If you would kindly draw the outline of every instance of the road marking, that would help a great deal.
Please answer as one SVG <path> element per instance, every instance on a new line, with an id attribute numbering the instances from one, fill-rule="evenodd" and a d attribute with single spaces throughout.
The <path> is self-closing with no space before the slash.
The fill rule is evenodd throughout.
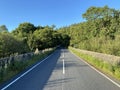
<path id="1" fill-rule="evenodd" d="M 63 74 L 65 74 L 65 67 L 64 58 L 63 61 Z"/>
<path id="2" fill-rule="evenodd" d="M 64 51 L 63 53 L 63 59 L 64 57 Z"/>
<path id="3" fill-rule="evenodd" d="M 65 60 L 64 59 L 65 55 L 64 54 L 64 50 L 63 53 L 63 60 L 62 58 L 63 64 L 63 74 L 65 74 Z"/>
<path id="4" fill-rule="evenodd" d="M 35 65 L 27 71 L 14 80 L 10 83 L 1 89 L 1 90 L 5 90 L 6 89 L 17 81 L 24 76 L 35 68 L 39 65 L 46 60 L 51 56 L 55 53 L 53 53 L 51 54 L 40 62 Z"/>
<path id="5" fill-rule="evenodd" d="M 63 73 L 62 86 L 62 90 L 64 90 L 64 81 L 65 69 L 65 59 L 64 58 L 65 56 L 64 49 L 62 54 L 63 60 L 62 58 L 63 66 Z"/>
<path id="6" fill-rule="evenodd" d="M 99 71 L 88 63 L 76 55 L 72 52 L 71 53 L 76 56 L 82 61 L 85 63 L 94 70 L 107 79 L 112 82 L 112 83 L 120 88 L 120 84 L 119 84 L 111 79 L 107 76 L 101 72 Z"/>

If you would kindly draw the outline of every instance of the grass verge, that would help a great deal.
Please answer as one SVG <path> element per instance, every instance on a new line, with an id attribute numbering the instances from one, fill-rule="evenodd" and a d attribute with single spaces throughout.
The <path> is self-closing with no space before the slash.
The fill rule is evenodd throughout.
<path id="1" fill-rule="evenodd" d="M 69 47 L 69 50 L 84 60 L 96 68 L 105 73 L 108 75 L 109 75 L 117 79 L 118 80 L 120 80 L 120 65 L 116 65 L 116 66 L 111 64 L 107 62 L 94 57 L 90 55 L 84 54 L 71 47 Z"/>
<path id="2" fill-rule="evenodd" d="M 47 51 L 46 51 L 43 53 L 36 55 L 33 56 L 30 60 L 22 61 L 16 61 L 10 64 L 7 69 L 1 69 L 0 72 L 0 84 L 1 84 L 13 77 L 18 74 L 22 71 L 26 69 L 30 66 L 41 60 L 43 60 L 43 59 L 54 51 L 54 48 L 53 50 Z"/>

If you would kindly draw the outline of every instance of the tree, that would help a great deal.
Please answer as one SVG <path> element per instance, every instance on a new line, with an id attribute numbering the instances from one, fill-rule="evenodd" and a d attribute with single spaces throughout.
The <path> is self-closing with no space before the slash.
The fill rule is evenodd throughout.
<path id="1" fill-rule="evenodd" d="M 52 36 L 53 37 L 52 40 L 53 44 L 52 47 L 54 47 L 61 44 L 62 35 L 57 31 L 53 31 Z"/>
<path id="2" fill-rule="evenodd" d="M 109 6 L 106 6 L 102 7 L 92 7 L 88 8 L 88 10 L 83 14 L 83 18 L 84 18 L 89 21 L 86 21 L 92 23 L 94 27 L 92 31 L 95 37 L 97 36 L 101 37 L 99 36 L 103 35 L 107 38 L 105 39 L 115 39 L 114 33 L 118 30 L 119 23 L 120 21 L 119 22 L 120 11 L 107 7 Z M 102 35 L 101 33 L 102 30 Z"/>
<path id="3" fill-rule="evenodd" d="M 29 47 L 28 49 L 27 45 L 25 45 L 23 41 L 16 38 L 9 33 L 0 33 L 0 57 L 4 57 L 9 56 L 12 54 L 18 53 L 19 54 L 24 53 L 29 51 Z"/>
<path id="4" fill-rule="evenodd" d="M 16 30 L 18 30 L 18 32 L 30 33 L 31 31 L 33 33 L 36 29 L 36 27 L 32 24 L 28 22 L 23 22 L 25 23 L 21 23 Z"/>
<path id="5" fill-rule="evenodd" d="M 64 47 L 68 47 L 70 43 L 70 37 L 68 35 L 64 34 L 62 34 L 62 39 L 61 37 L 62 40 L 61 45 Z"/>
<path id="6" fill-rule="evenodd" d="M 93 7 L 95 6 L 88 8 L 86 12 L 83 14 L 83 18 L 85 18 L 87 20 L 94 20 L 102 18 L 109 19 L 110 16 L 113 16 L 113 10 L 115 10 L 108 7 L 109 6 L 99 7 Z"/>
<path id="7" fill-rule="evenodd" d="M 48 28 L 41 29 L 43 30 L 39 29 L 41 30 L 36 30 L 33 35 L 34 35 L 35 38 L 36 48 L 40 49 L 49 48 L 47 47 L 52 47 L 53 45 L 53 35 L 52 37 L 53 30 L 52 30 L 47 27 Z"/>
<path id="8" fill-rule="evenodd" d="M 0 32 L 8 32 L 8 30 L 6 26 L 5 25 L 1 25 L 0 28 Z"/>
<path id="9" fill-rule="evenodd" d="M 18 27 L 19 28 L 17 28 L 11 33 L 14 33 L 12 34 L 21 38 L 26 38 L 26 40 L 29 34 L 34 32 L 36 29 L 36 27 L 32 24 L 28 22 L 23 22 L 25 23 L 21 23 Z"/>
<path id="10" fill-rule="evenodd" d="M 30 48 L 31 48 L 32 51 L 32 47 L 30 47 L 31 45 L 30 46 L 29 40 L 30 42 L 29 38 L 31 38 L 31 33 L 32 35 L 34 31 L 38 28 L 40 27 L 36 27 L 32 24 L 28 22 L 23 22 L 25 23 L 21 23 L 18 27 L 19 28 L 16 28 L 13 32 L 12 30 L 12 34 L 23 41 L 25 45 L 29 45 L 29 47 Z"/>

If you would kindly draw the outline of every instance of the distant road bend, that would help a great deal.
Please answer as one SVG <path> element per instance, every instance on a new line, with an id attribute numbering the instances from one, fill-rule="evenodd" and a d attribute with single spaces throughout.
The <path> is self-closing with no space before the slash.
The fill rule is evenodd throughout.
<path id="1" fill-rule="evenodd" d="M 112 80 L 107 79 L 104 75 L 102 75 L 92 68 L 91 67 L 76 56 L 71 53 L 66 49 L 57 49 L 55 52 L 41 62 L 40 62 L 22 74 L 18 76 L 17 77 L 17 78 L 11 81 L 10 82 L 0 86 L 0 89 L 3 90 L 120 90 L 120 85 Z"/>

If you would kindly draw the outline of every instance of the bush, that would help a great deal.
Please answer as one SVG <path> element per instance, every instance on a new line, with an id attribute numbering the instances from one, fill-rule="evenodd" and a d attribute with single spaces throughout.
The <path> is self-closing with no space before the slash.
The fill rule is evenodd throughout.
<path id="1" fill-rule="evenodd" d="M 14 72 L 20 71 L 24 69 L 25 69 L 25 68 L 27 65 L 27 61 L 15 61 L 15 62 L 9 65 L 8 68 L 10 71 L 16 71 Z"/>
<path id="2" fill-rule="evenodd" d="M 9 33 L 0 33 L 0 59 L 2 57 L 6 57 L 11 55 L 17 53 L 19 54 L 24 53 L 29 51 L 29 49 L 27 45 L 27 44 L 24 43 L 23 40 L 17 39 L 14 37 Z"/>

